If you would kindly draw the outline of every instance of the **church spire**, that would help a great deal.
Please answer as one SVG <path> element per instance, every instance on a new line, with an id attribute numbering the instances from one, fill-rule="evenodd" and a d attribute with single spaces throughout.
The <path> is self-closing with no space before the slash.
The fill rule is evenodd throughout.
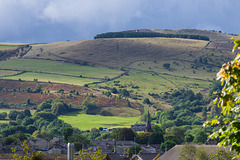
<path id="1" fill-rule="evenodd" d="M 149 108 L 148 111 L 148 112 L 146 124 L 146 131 L 148 132 L 152 132 L 151 125 L 151 117 L 149 112 Z"/>

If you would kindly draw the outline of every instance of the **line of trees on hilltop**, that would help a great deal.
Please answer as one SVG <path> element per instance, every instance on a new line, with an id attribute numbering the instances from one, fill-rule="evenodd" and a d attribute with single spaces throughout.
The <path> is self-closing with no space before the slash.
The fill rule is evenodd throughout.
<path id="1" fill-rule="evenodd" d="M 158 37 L 175 38 L 193 39 L 209 41 L 210 40 L 209 37 L 200 35 L 196 35 L 180 34 L 168 34 L 153 32 L 109 32 L 107 33 L 97 34 L 94 38 L 94 39 L 105 38 L 136 38 L 153 37 Z"/>

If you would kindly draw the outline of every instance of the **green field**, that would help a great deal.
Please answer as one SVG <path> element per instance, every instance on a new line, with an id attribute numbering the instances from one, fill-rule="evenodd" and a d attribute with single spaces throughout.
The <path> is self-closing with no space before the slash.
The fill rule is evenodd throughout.
<path id="1" fill-rule="evenodd" d="M 155 99 L 148 94 L 149 93 L 153 94 L 152 93 L 160 95 L 164 93 L 165 92 L 171 92 L 171 90 L 178 89 L 190 89 L 197 93 L 198 92 L 207 90 L 209 85 L 211 84 L 211 82 L 204 80 L 199 80 L 191 78 L 186 78 L 178 76 L 167 75 L 163 74 L 156 74 L 149 72 L 133 70 L 130 70 L 128 74 L 130 75 L 126 76 L 122 76 L 116 80 L 120 82 L 117 85 L 125 86 L 123 87 L 128 90 L 132 90 L 131 95 L 134 96 L 138 97 L 138 102 L 142 103 L 145 98 L 149 98 L 151 102 L 158 103 L 162 103 L 161 108 L 169 108 L 166 104 L 162 104 L 164 102 L 162 102 L 157 99 Z M 102 87 L 106 86 L 112 88 L 114 87 L 118 89 L 122 89 L 118 86 L 115 85 L 117 84 L 111 81 L 109 81 L 99 84 L 95 85 L 91 85 L 92 88 L 96 88 L 100 86 Z M 140 88 L 133 88 L 133 86 L 137 86 Z"/>
<path id="2" fill-rule="evenodd" d="M 0 70 L 0 77 L 5 76 L 14 75 L 22 72 L 20 71 L 16 71 L 4 70 Z"/>
<path id="3" fill-rule="evenodd" d="M 24 71 L 39 72 L 43 72 L 55 74 L 69 75 L 72 76 L 78 76 L 82 75 L 83 77 L 100 78 L 105 78 L 105 76 L 112 78 L 117 76 L 121 74 L 122 72 L 120 71 L 106 68 L 94 67 L 86 66 L 82 66 L 74 64 L 53 61 L 47 60 L 27 59 L 12 59 L 14 60 L 2 61 L 0 63 L 0 69 L 4 69 L 19 70 Z"/>
<path id="4" fill-rule="evenodd" d="M 35 73 L 31 72 L 27 72 L 19 75 L 13 76 L 1 77 L 1 79 L 7 79 L 20 80 L 18 79 L 29 81 L 33 81 L 34 79 L 38 79 L 38 81 L 47 82 L 63 83 L 77 85 L 84 86 L 82 85 L 95 82 L 99 82 L 101 80 L 96 79 L 82 78 L 67 76 L 57 75 L 51 74 Z"/>
<path id="5" fill-rule="evenodd" d="M 12 49 L 10 50 L 15 49 L 16 49 L 20 46 L 10 45 L 1 45 L 0 43 L 0 50 L 7 50 Z"/>
<path id="6" fill-rule="evenodd" d="M 216 74 L 220 67 L 212 66 L 210 67 L 212 68 L 205 67 L 207 66 L 196 68 L 198 69 L 193 69 L 191 65 L 195 63 L 191 62 L 188 62 L 176 60 L 174 61 L 163 62 L 159 61 L 139 61 L 132 64 L 129 67 L 140 70 L 144 71 L 160 73 L 165 73 L 170 75 L 179 76 L 183 77 L 183 76 L 192 78 L 196 78 L 206 80 L 212 80 L 213 76 L 214 78 Z M 169 69 L 165 69 L 163 66 L 164 63 L 169 63 L 171 67 Z"/>
<path id="7" fill-rule="evenodd" d="M 64 122 L 71 124 L 74 127 L 76 127 L 82 130 L 89 130 L 93 127 L 100 128 L 98 127 L 109 128 L 129 127 L 132 125 L 135 123 L 140 121 L 140 117 L 125 117 L 109 116 L 91 115 L 74 113 L 70 113 L 68 114 L 59 116 L 59 119 L 64 120 Z"/>

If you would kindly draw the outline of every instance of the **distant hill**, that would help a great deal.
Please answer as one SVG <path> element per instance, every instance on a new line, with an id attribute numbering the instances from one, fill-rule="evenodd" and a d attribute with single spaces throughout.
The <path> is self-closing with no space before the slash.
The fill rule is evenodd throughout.
<path id="1" fill-rule="evenodd" d="M 176 89 L 190 89 L 197 93 L 200 92 L 207 97 L 209 90 L 209 86 L 223 63 L 232 59 L 234 55 L 231 52 L 233 45 L 230 35 L 213 31 L 206 31 L 194 29 L 181 29 L 175 30 L 153 29 L 139 29 L 136 33 L 158 33 L 161 35 L 197 35 L 203 37 L 209 37 L 209 41 L 203 40 L 170 37 L 119 38 L 102 38 L 90 40 L 70 41 L 60 42 L 45 44 L 31 44 L 25 54 L 19 57 L 14 55 L 11 59 L 16 58 L 40 60 L 47 60 L 36 63 L 37 69 L 32 70 L 27 62 L 25 67 L 14 65 L 7 67 L 5 62 L 0 62 L 1 71 L 4 79 L 12 79 L 33 80 L 38 76 L 39 81 L 64 82 L 62 83 L 85 85 L 100 93 L 105 93 L 110 92 L 112 88 L 116 88 L 119 92 L 126 88 L 130 95 L 125 98 L 134 103 L 147 107 L 149 105 L 143 103 L 145 98 L 149 98 L 153 110 L 163 110 L 171 108 L 171 104 L 160 99 L 165 92 L 171 92 Z M 59 68 L 60 63 L 69 67 L 71 74 L 68 74 L 68 70 L 62 69 L 64 71 L 55 71 Z M 129 30 L 124 33 L 135 33 L 135 30 Z M 50 65 L 49 61 L 54 61 L 55 63 Z M 39 66 L 45 63 L 44 67 Z M 80 68 L 84 68 L 84 73 Z M 103 72 L 104 68 L 107 71 Z"/>

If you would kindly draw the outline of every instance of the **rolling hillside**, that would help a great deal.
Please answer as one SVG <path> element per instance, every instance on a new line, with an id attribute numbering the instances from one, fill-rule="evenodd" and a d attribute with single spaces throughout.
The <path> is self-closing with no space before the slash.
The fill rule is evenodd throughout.
<path id="1" fill-rule="evenodd" d="M 169 34 L 181 34 L 200 35 L 209 37 L 210 41 L 188 39 L 155 37 L 156 38 L 110 38 L 90 40 L 70 41 L 60 42 L 45 44 L 31 44 L 28 51 L 20 57 L 14 56 L 9 61 L 0 61 L 0 75 L 2 79 L 8 79 L 32 81 L 36 79 L 43 82 L 51 82 L 62 83 L 86 86 L 101 94 L 115 88 L 119 91 L 126 89 L 130 94 L 128 100 L 135 104 L 143 106 L 149 106 L 142 101 L 147 97 L 152 103 L 152 110 L 158 109 L 163 110 L 170 109 L 171 105 L 160 98 L 166 92 L 170 92 L 176 89 L 190 89 L 197 93 L 200 92 L 207 97 L 209 86 L 223 63 L 233 58 L 231 51 L 233 44 L 230 39 L 231 35 L 210 31 L 205 31 L 193 29 L 170 30 L 154 29 L 150 31 Z M 169 68 L 164 67 L 164 64 L 169 64 Z"/>

